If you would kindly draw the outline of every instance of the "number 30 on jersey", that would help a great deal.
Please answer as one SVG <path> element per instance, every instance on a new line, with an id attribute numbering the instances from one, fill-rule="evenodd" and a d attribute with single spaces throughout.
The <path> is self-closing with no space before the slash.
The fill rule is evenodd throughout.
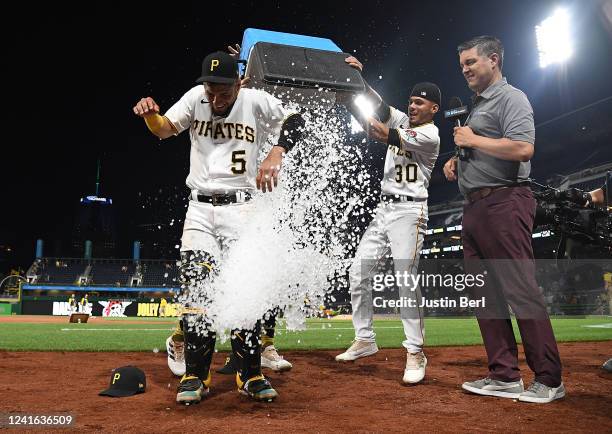
<path id="1" fill-rule="evenodd" d="M 407 182 L 416 182 L 418 175 L 417 168 L 419 167 L 414 163 L 410 163 L 405 166 L 398 164 L 395 165 L 396 172 L 395 181 L 399 183 L 406 181 Z"/>

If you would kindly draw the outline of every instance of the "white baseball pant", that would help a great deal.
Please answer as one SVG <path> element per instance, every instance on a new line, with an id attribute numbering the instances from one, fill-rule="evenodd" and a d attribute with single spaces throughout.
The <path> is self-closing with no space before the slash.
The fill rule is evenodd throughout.
<path id="1" fill-rule="evenodd" d="M 205 251 L 218 260 L 231 244 L 238 239 L 241 228 L 245 227 L 254 209 L 249 202 L 231 204 L 215 206 L 211 204 L 190 200 L 184 224 L 180 251 Z"/>
<path id="2" fill-rule="evenodd" d="M 349 272 L 352 311 L 352 317 L 356 339 L 374 343 L 376 335 L 373 328 L 373 311 L 372 280 L 379 263 L 389 257 L 393 256 L 395 272 L 417 274 L 419 258 L 426 230 L 428 215 L 427 202 L 399 202 L 379 204 L 374 217 L 362 238 Z M 419 306 L 421 302 L 421 294 L 418 285 L 412 293 L 410 285 L 398 285 L 400 300 L 405 297 L 417 300 L 415 307 L 399 307 L 406 340 L 401 344 L 413 354 L 422 350 L 424 335 L 423 310 Z"/>

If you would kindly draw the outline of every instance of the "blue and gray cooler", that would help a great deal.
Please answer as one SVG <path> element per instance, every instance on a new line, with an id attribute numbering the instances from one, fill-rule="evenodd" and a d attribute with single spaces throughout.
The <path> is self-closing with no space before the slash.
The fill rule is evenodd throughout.
<path id="1" fill-rule="evenodd" d="M 240 58 L 247 60 L 246 68 L 241 64 L 241 73 L 251 78 L 249 87 L 265 90 L 285 102 L 293 102 L 305 106 L 334 105 L 337 91 L 361 92 L 365 90 L 365 84 L 360 72 L 346 64 L 344 59 L 350 55 L 344 52 L 330 39 L 249 28 L 244 33 L 241 47 Z"/>

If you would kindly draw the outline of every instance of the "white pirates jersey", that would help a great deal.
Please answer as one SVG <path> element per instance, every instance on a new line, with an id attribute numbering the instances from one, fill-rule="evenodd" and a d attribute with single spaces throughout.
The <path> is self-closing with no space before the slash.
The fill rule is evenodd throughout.
<path id="1" fill-rule="evenodd" d="M 165 113 L 165 117 L 171 122 L 179 134 L 189 128 L 191 142 L 190 161 L 190 171 L 186 181 L 188 188 L 203 193 L 228 193 L 256 189 L 255 180 L 257 172 L 257 159 L 260 149 L 270 135 L 277 136 L 284 120 L 290 113 L 282 105 L 281 101 L 266 92 L 260 90 L 241 88 L 229 114 L 225 117 L 216 116 L 212 112 L 211 106 L 206 97 L 203 85 L 197 85 L 190 90 Z"/>
<path id="2" fill-rule="evenodd" d="M 412 128 L 409 124 L 409 117 L 404 113 L 391 107 L 391 116 L 386 125 L 390 128 L 398 129 L 401 143 L 400 148 L 393 146 L 388 146 L 385 162 L 384 176 L 381 183 L 382 194 L 407 196 L 424 199 L 428 197 L 428 187 L 432 172 L 439 153 L 440 140 L 438 128 L 431 122 Z"/>

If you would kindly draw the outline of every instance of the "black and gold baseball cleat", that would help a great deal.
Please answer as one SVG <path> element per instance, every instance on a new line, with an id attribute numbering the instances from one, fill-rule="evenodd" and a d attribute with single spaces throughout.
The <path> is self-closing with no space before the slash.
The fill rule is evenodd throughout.
<path id="1" fill-rule="evenodd" d="M 176 402 L 185 405 L 196 404 L 208 395 L 210 390 L 208 386 L 211 377 L 210 372 L 206 382 L 202 382 L 201 379 L 194 375 L 184 375 L 181 379 L 177 389 Z"/>
<path id="2" fill-rule="evenodd" d="M 241 394 L 248 396 L 256 401 L 271 402 L 278 397 L 278 393 L 276 391 L 271 385 L 268 380 L 261 375 L 252 378 L 243 383 L 240 379 L 239 374 L 236 374 L 236 379 L 239 389 L 238 389 Z"/>

